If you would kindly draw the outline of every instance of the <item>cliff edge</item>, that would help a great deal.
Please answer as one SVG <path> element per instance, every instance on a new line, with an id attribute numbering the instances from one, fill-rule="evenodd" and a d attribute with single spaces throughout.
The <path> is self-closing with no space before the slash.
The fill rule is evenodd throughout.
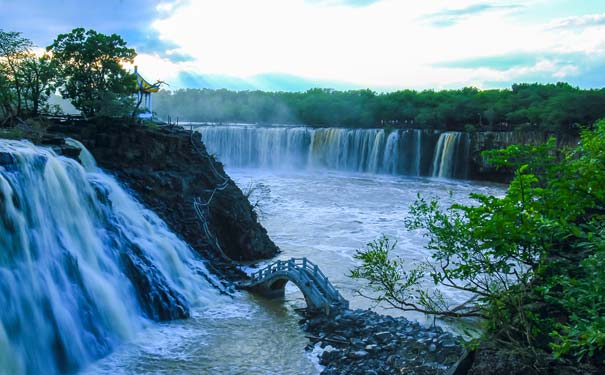
<path id="1" fill-rule="evenodd" d="M 128 126 L 117 121 L 109 122 L 105 121 L 78 123 L 70 125 L 62 124 L 51 126 L 42 142 L 47 144 L 66 136 L 79 140 L 94 156 L 99 166 L 118 177 L 149 208 L 155 212 L 181 237 L 225 276 L 232 279 L 238 279 L 242 276 L 231 261 L 248 261 L 269 258 L 280 251 L 268 236 L 247 198 L 239 188 L 226 174 L 221 163 L 208 154 L 199 133 L 191 132 L 175 127 Z"/>

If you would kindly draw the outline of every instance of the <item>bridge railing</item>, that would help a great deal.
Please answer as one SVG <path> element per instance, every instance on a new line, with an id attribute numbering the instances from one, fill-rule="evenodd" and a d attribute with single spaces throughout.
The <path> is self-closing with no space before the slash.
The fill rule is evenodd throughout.
<path id="1" fill-rule="evenodd" d="M 321 285 L 328 293 L 342 301 L 347 301 L 331 283 L 325 274 L 321 271 L 317 265 L 305 258 L 292 258 L 288 260 L 279 260 L 266 266 L 262 269 L 257 271 L 251 275 L 252 281 L 259 282 L 268 277 L 275 272 L 284 271 L 305 270 L 311 274 Z"/>

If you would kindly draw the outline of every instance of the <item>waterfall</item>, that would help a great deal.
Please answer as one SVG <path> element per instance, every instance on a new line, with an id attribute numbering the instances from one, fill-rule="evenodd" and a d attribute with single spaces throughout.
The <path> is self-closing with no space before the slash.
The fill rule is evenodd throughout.
<path id="1" fill-rule="evenodd" d="M 75 161 L 58 155 L 48 149 L 37 147 L 26 141 L 0 140 L 0 307 L 0 370 L 13 374 L 50 374 L 72 372 L 93 360 L 107 354 L 118 343 L 129 339 L 152 320 L 188 317 L 190 306 L 205 305 L 218 298 L 218 294 L 208 280 L 212 280 L 205 267 L 188 246 L 169 230 L 162 220 L 135 200 L 110 176 L 97 169 L 92 157 L 84 148 L 80 156 L 86 169 Z M 70 140 L 71 145 L 82 146 L 76 141 Z"/>
<path id="2" fill-rule="evenodd" d="M 470 149 L 470 142 L 468 134 L 457 132 L 447 132 L 440 134 L 435 150 L 432 168 L 432 176 L 437 177 L 451 177 L 464 178 L 468 177 L 468 168 L 467 168 Z"/>
<path id="3" fill-rule="evenodd" d="M 329 128 L 325 129 L 307 129 L 311 137 L 310 147 L 302 152 L 306 152 L 310 167 L 360 172 L 381 173 L 388 173 L 383 161 L 396 163 L 398 156 L 397 149 L 391 148 L 389 156 L 385 155 L 386 145 L 388 138 L 384 130 L 372 129 L 354 129 Z"/>
<path id="4" fill-rule="evenodd" d="M 399 140 L 399 132 L 396 131 L 389 133 L 385 147 L 384 158 L 384 172 L 391 174 L 396 174 L 398 169 L 399 147 L 398 148 Z M 415 171 L 414 175 L 419 175 L 419 171 Z"/>
<path id="5" fill-rule="evenodd" d="M 381 129 L 311 128 L 305 127 L 268 127 L 248 125 L 210 125 L 197 127 L 209 151 L 215 154 L 227 167 L 248 167 L 295 170 L 314 169 L 324 169 L 381 174 L 467 178 L 470 144 L 468 135 L 456 132 L 450 132 L 439 134 L 431 130 L 409 129 L 395 129 L 388 131 Z"/>
<path id="6" fill-rule="evenodd" d="M 414 164 L 415 170 L 414 168 L 415 175 L 420 175 L 420 165 L 421 157 L 420 159 L 421 149 L 421 133 L 417 131 L 416 133 L 415 131 L 415 155 L 417 155 L 416 159 L 415 157 L 416 163 Z"/>

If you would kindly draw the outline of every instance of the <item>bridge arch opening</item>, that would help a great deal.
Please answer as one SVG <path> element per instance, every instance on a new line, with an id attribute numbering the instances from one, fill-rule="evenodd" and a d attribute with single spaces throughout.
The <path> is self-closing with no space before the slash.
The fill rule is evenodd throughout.
<path id="1" fill-rule="evenodd" d="M 288 282 L 290 280 L 286 279 L 279 279 L 269 285 L 269 289 L 274 290 L 280 290 L 284 289 L 285 291 L 285 286 Z"/>
<path id="2" fill-rule="evenodd" d="M 296 285 L 301 292 L 305 300 L 307 308 L 314 310 L 320 310 L 325 311 L 327 315 L 331 309 L 338 308 L 348 308 L 348 303 L 330 282 L 326 276 L 319 270 L 318 266 L 312 263 L 305 258 L 293 258 L 287 261 L 279 260 L 254 273 L 251 277 L 251 280 L 241 285 L 269 298 L 281 298 L 285 297 L 285 288 L 287 283 L 291 282 Z"/>
<path id="3" fill-rule="evenodd" d="M 313 308 L 315 307 L 305 292 L 305 289 L 300 285 L 298 280 L 294 280 L 289 278 L 280 278 L 267 285 L 267 289 L 271 292 L 264 295 L 270 298 L 285 298 L 289 301 L 295 302 L 295 308 L 304 307 L 299 305 L 300 301 L 308 308 Z M 291 289 L 287 284 L 292 285 Z M 310 285 L 304 285 L 307 287 Z"/>
<path id="4" fill-rule="evenodd" d="M 267 284 L 264 288 L 264 290 L 258 290 L 261 294 L 268 298 L 286 298 L 286 286 L 289 282 L 296 290 L 292 296 L 293 300 L 297 300 L 299 296 L 302 297 L 307 308 L 313 308 L 314 306 L 311 301 L 305 293 L 305 289 L 299 285 L 298 280 L 294 280 L 289 278 L 279 278 Z M 310 285 L 304 285 L 307 287 Z"/>

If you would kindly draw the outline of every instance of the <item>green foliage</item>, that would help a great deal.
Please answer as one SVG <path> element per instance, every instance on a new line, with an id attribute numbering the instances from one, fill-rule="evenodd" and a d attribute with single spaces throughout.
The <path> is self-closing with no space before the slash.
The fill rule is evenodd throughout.
<path id="1" fill-rule="evenodd" d="M 574 275 L 567 274 L 561 275 L 555 280 L 562 289 L 550 293 L 552 297 L 567 310 L 572 312 L 567 321 L 556 323 L 555 328 L 550 335 L 553 340 L 551 347 L 556 357 L 572 355 L 581 360 L 587 357 L 593 357 L 599 352 L 602 356 L 605 345 L 605 226 L 602 222 L 589 226 L 583 234 L 586 238 L 575 245 L 591 254 L 581 261 L 579 271 Z"/>
<path id="2" fill-rule="evenodd" d="M 23 37 L 17 32 L 5 32 L 0 30 L 0 113 L 3 117 L 27 115 L 36 116 L 45 105 L 50 94 L 54 91 L 57 77 L 57 66 L 47 54 L 37 58 L 32 51 L 33 45 L 31 41 Z"/>
<path id="3" fill-rule="evenodd" d="M 366 244 L 366 248 L 357 250 L 353 258 L 362 262 L 351 270 L 349 277 L 364 281 L 367 286 L 357 291 L 358 294 L 379 304 L 404 311 L 414 311 L 423 313 L 427 315 L 436 315 L 452 317 L 471 317 L 480 316 L 480 312 L 472 304 L 474 298 L 458 306 L 451 306 L 439 289 L 427 287 L 427 275 L 433 275 L 432 265 L 428 263 L 410 264 L 400 257 L 391 255 L 397 244 L 385 236 Z"/>
<path id="4" fill-rule="evenodd" d="M 531 352 L 552 352 L 555 357 L 573 357 L 577 360 L 603 362 L 605 356 L 605 120 L 596 123 L 593 131 L 583 130 L 579 147 L 570 150 L 556 151 L 554 139 L 541 146 L 512 146 L 507 149 L 488 153 L 489 159 L 497 165 L 516 169 L 515 177 L 503 197 L 472 194 L 474 203 L 470 205 L 455 204 L 443 209 L 437 200 L 427 200 L 421 197 L 412 205 L 406 225 L 409 230 L 423 230 L 427 237 L 432 258 L 423 265 L 428 277 L 441 288 L 451 288 L 464 291 L 471 296 L 466 305 L 484 317 L 488 335 L 502 343 L 527 348 Z M 387 283 L 376 283 L 382 280 L 398 280 L 394 273 L 400 272 L 402 280 L 410 280 L 409 275 L 397 268 L 384 249 L 377 251 L 371 247 L 369 252 L 362 253 L 356 258 L 363 262 L 353 276 L 366 280 L 371 287 L 392 305 L 390 299 L 407 306 L 394 298 Z M 423 282 L 420 273 L 405 289 L 411 292 L 402 297 L 408 302 L 421 299 L 419 284 Z M 450 316 L 459 309 L 446 308 L 430 312 Z M 425 302 L 415 307 L 422 312 Z"/>
<path id="5" fill-rule="evenodd" d="M 330 89 L 312 89 L 305 92 L 274 92 L 182 89 L 172 92 L 164 91 L 156 95 L 155 108 L 161 117 L 173 116 L 190 121 L 304 124 L 314 126 L 381 127 L 386 125 L 449 130 L 538 130 L 559 133 L 578 133 L 578 124 L 588 125 L 605 116 L 605 89 L 593 90 L 582 90 L 563 83 L 551 84 L 516 84 L 509 90 L 488 90 L 480 91 L 474 88 L 438 91 L 419 91 L 405 90 L 386 93 L 378 93 L 368 90 L 337 91 Z"/>
<path id="6" fill-rule="evenodd" d="M 122 63 L 133 63 L 136 53 L 133 48 L 128 48 L 126 42 L 119 36 L 115 34 L 107 35 L 91 30 L 77 28 L 66 34 L 60 34 L 47 50 L 52 53 L 53 57 L 60 65 L 63 77 L 61 92 L 64 97 L 71 99 L 73 105 L 87 116 L 99 115 L 109 104 L 112 109 L 123 108 L 122 103 L 129 100 L 135 88 L 135 77 L 123 68 Z M 127 113 L 118 113 L 112 112 L 111 115 L 127 115 Z"/>
<path id="7" fill-rule="evenodd" d="M 470 133 L 476 132 L 478 130 L 477 127 L 477 126 L 471 124 L 467 124 L 465 125 L 464 126 L 464 131 Z"/>
<path id="8" fill-rule="evenodd" d="M 24 106 L 31 115 L 36 116 L 42 110 L 49 112 L 50 110 L 46 104 L 51 94 L 55 91 L 59 72 L 57 63 L 47 55 L 39 57 L 29 56 L 23 60 L 19 76 L 23 84 L 23 98 Z"/>
<path id="9" fill-rule="evenodd" d="M 23 60 L 31 55 L 32 42 L 23 36 L 18 32 L 6 32 L 0 29 L 0 77 L 3 82 L 0 86 L 0 98 L 2 101 L 2 108 L 5 116 L 14 115 L 19 115 L 21 111 L 23 89 L 19 74 Z"/>
<path id="10" fill-rule="evenodd" d="M 366 281 L 370 290 L 370 294 L 366 294 L 362 291 L 357 291 L 363 296 L 373 300 L 377 303 L 386 303 L 392 307 L 405 311 L 421 311 L 427 314 L 432 314 L 441 310 L 442 306 L 434 301 L 444 302 L 440 294 L 429 295 L 420 284 L 425 275 L 424 267 L 420 266 L 407 269 L 405 261 L 399 257 L 391 257 L 390 254 L 397 244 L 384 236 L 367 244 L 365 249 L 357 250 L 354 258 L 362 262 L 359 266 L 354 268 L 349 276 L 354 279 L 361 279 Z"/>
<path id="11" fill-rule="evenodd" d="M 0 65 L 0 120 L 5 118 L 9 116 L 13 112 L 12 110 L 13 96 L 12 91 L 13 87 L 10 83 L 9 77 Z"/>
<path id="12" fill-rule="evenodd" d="M 135 87 L 135 78 L 121 66 L 125 63 L 132 63 L 136 54 L 133 49 L 128 48 L 122 38 L 114 34 L 109 36 L 89 30 L 78 28 L 67 34 L 60 34 L 52 45 L 46 48 L 49 54 L 41 56 L 35 56 L 32 51 L 33 43 L 18 32 L 5 32 L 0 29 L 0 118 L 9 119 L 18 116 L 35 116 L 42 112 L 50 113 L 54 110 L 47 105 L 48 98 L 58 87 L 65 98 L 71 99 L 74 106 L 88 116 L 100 115 L 105 116 L 129 115 L 133 106 L 132 94 Z"/>

